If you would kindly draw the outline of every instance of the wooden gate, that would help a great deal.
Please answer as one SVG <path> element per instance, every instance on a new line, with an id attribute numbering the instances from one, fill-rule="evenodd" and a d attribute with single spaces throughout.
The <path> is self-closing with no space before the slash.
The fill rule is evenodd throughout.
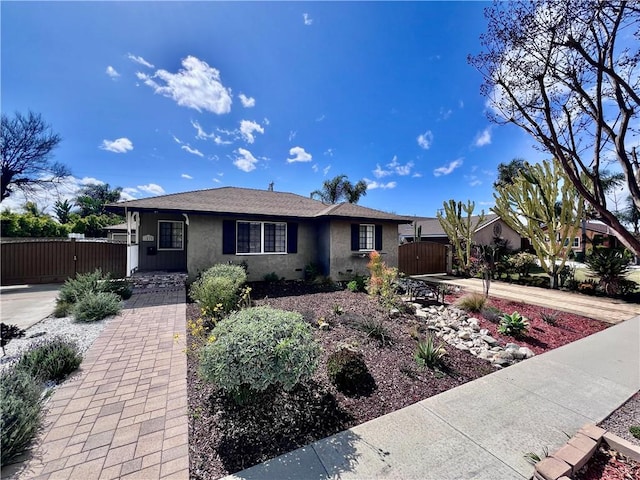
<path id="1" fill-rule="evenodd" d="M 414 242 L 405 244 L 399 246 L 399 256 L 398 261 L 399 271 L 409 275 L 414 275 L 434 273 L 445 273 L 447 269 L 447 246 L 443 244 L 431 242 Z"/>
<path id="2" fill-rule="evenodd" d="M 31 239 L 11 240 L 3 239 L 1 247 L 1 274 L 0 281 L 1 285 L 35 284 L 46 283 L 60 283 L 73 276 L 77 273 L 88 273 L 100 268 L 105 273 L 110 272 L 113 277 L 124 277 L 126 273 L 127 252 L 125 243 L 101 240 L 97 241 L 69 239 Z"/>

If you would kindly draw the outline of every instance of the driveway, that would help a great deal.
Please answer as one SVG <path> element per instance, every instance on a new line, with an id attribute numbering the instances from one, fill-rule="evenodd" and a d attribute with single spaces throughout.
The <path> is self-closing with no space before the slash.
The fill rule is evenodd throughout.
<path id="1" fill-rule="evenodd" d="M 39 285 L 21 285 L 0 287 L 0 322 L 7 324 L 15 324 L 22 329 L 26 329 L 44 319 L 52 314 L 55 306 L 55 300 L 58 294 L 61 284 L 43 284 Z"/>

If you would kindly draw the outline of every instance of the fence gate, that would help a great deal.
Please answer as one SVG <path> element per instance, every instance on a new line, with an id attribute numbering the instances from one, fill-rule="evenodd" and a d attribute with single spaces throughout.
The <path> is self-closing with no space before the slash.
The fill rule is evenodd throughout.
<path id="1" fill-rule="evenodd" d="M 114 277 L 124 277 L 126 273 L 127 252 L 125 243 L 104 241 L 93 241 L 70 239 L 43 239 L 11 240 L 3 239 L 1 246 L 1 285 L 8 285 L 52 283 L 60 283 L 73 276 L 77 273 L 89 273 L 100 267 L 104 273 L 111 272 Z"/>
<path id="2" fill-rule="evenodd" d="M 399 256 L 398 261 L 399 271 L 409 275 L 414 275 L 436 273 L 445 273 L 447 269 L 447 246 L 443 244 L 431 242 L 414 242 L 405 244 L 399 246 Z"/>

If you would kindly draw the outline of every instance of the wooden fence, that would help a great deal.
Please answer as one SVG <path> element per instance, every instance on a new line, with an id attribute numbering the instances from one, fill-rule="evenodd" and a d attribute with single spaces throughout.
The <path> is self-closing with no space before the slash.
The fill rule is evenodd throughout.
<path id="1" fill-rule="evenodd" d="M 100 267 L 104 273 L 109 272 L 115 277 L 124 277 L 126 273 L 127 263 L 126 243 L 101 240 L 51 239 L 3 239 L 1 246 L 1 268 L 0 285 L 8 285 L 53 283 L 60 283 L 73 276 L 77 273 L 89 273 Z"/>
<path id="2" fill-rule="evenodd" d="M 414 242 L 405 244 L 399 246 L 399 252 L 398 263 L 399 271 L 409 275 L 414 275 L 434 273 L 445 273 L 447 269 L 447 246 L 443 244 L 431 242 Z"/>

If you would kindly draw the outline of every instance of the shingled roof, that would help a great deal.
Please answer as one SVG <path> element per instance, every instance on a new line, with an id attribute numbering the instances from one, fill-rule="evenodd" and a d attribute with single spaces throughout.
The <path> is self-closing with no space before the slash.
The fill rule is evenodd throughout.
<path id="1" fill-rule="evenodd" d="M 431 217 L 411 217 L 411 220 L 417 222 L 417 225 L 421 227 L 421 233 L 422 237 L 447 237 L 438 219 Z M 402 237 L 413 237 L 415 232 L 413 224 L 399 227 L 399 235 Z M 498 214 L 485 214 L 483 222 L 475 229 L 478 231 L 484 228 L 498 218 Z M 480 216 L 472 216 L 471 219 L 472 225 L 478 222 Z"/>
<path id="2" fill-rule="evenodd" d="M 172 194 L 109 204 L 107 210 L 121 212 L 126 208 L 134 210 L 144 210 L 186 213 L 207 213 L 225 215 L 232 215 L 236 214 L 275 217 L 315 218 L 321 217 L 332 218 L 354 218 L 392 221 L 400 223 L 411 222 L 410 218 L 357 205 L 345 203 L 345 204 L 328 205 L 316 200 L 291 193 L 233 187 L 219 188 Z"/>

